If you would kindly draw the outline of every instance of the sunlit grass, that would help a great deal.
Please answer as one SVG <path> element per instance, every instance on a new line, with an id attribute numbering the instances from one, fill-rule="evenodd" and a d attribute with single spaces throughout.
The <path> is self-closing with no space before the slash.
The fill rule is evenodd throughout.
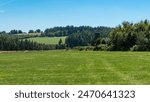
<path id="1" fill-rule="evenodd" d="M 72 84 L 79 85 L 106 85 L 113 85 L 117 84 L 118 85 L 127 84 L 131 85 L 140 84 L 145 85 L 150 84 L 150 52 L 88 52 L 82 51 L 84 52 L 72 51 L 47 51 L 41 52 L 43 51 L 35 52 L 37 51 L 33 52 L 22 52 L 4 53 L 0 53 L 0 84 L 4 84 L 13 85 L 11 84 L 20 85 L 27 85 L 35 84 L 38 85 L 44 84 L 53 85 L 74 85 Z"/>

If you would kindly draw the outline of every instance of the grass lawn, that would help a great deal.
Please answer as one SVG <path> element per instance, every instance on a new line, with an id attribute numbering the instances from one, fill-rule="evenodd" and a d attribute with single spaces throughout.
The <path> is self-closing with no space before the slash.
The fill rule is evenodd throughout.
<path id="1" fill-rule="evenodd" d="M 67 51 L 40 51 L 38 52 L 35 51 L 31 52 L 18 52 L 0 53 L 0 84 L 3 85 L 5 84 L 10 85 L 66 85 L 73 85 L 71 84 L 80 85 L 113 85 L 115 84 L 120 85 L 125 84 L 134 85 L 136 84 L 141 85 L 150 85 L 150 52 L 89 52 Z"/>
<path id="2" fill-rule="evenodd" d="M 34 41 L 39 43 L 50 44 L 58 44 L 58 43 L 61 38 L 64 44 L 65 42 L 66 37 L 36 37 L 34 38 L 29 38 L 28 40 Z"/>

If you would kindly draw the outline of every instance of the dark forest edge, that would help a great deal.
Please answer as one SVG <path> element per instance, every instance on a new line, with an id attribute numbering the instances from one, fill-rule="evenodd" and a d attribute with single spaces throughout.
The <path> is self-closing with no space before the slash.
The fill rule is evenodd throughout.
<path id="1" fill-rule="evenodd" d="M 108 27 L 102 27 L 104 26 L 96 27 L 84 26 L 76 27 L 72 26 L 60 27 L 56 27 L 47 29 L 44 31 L 39 30 L 41 29 L 34 30 L 29 30 L 28 34 L 20 30 L 12 30 L 8 33 L 4 31 L 0 32 L 0 50 L 3 51 L 8 51 L 29 50 L 49 50 L 64 49 L 68 50 L 69 49 L 80 50 L 84 50 L 105 51 L 150 51 L 150 23 L 148 20 L 144 20 L 137 23 L 131 23 L 126 21 L 124 22 L 120 25 L 114 28 Z M 61 38 L 57 45 L 43 44 L 27 40 L 27 38 L 38 37 L 61 37 L 63 36 L 67 36 L 65 43 L 66 44 L 63 44 Z"/>

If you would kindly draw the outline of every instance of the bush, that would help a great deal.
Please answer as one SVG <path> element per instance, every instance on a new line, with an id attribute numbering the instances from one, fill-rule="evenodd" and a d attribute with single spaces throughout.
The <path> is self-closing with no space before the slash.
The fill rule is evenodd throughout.
<path id="1" fill-rule="evenodd" d="M 134 45 L 131 49 L 130 47 L 130 51 L 149 51 L 149 50 L 146 45 Z"/>
<path id="2" fill-rule="evenodd" d="M 81 46 L 76 46 L 78 47 L 74 47 L 73 50 L 75 50 L 82 51 L 86 49 L 85 47 Z"/>
<path id="3" fill-rule="evenodd" d="M 84 51 L 93 51 L 94 47 L 92 46 L 76 46 L 78 47 L 74 47 L 73 50 Z"/>
<path id="4" fill-rule="evenodd" d="M 130 51 L 138 51 L 138 45 L 134 45 L 131 49 L 130 47 Z"/>
<path id="5" fill-rule="evenodd" d="M 97 46 L 94 48 L 94 51 L 108 51 L 109 50 L 109 46 L 106 44 L 102 44 Z"/>

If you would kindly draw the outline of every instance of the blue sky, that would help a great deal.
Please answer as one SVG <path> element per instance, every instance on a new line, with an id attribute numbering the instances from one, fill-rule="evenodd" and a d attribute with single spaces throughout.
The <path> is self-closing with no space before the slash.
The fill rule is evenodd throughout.
<path id="1" fill-rule="evenodd" d="M 94 26 L 109 26 L 114 27 L 120 24 L 121 22 L 126 21 L 136 22 L 145 19 L 149 19 L 150 21 L 150 0 L 0 0 L 0 31 L 4 30 L 8 31 L 12 29 L 21 29 L 24 31 L 26 31 L 30 29 L 37 29 L 39 28 L 43 30 L 46 28 L 48 28 L 56 26 L 63 26 L 70 25 L 79 26 L 83 25 Z"/>

